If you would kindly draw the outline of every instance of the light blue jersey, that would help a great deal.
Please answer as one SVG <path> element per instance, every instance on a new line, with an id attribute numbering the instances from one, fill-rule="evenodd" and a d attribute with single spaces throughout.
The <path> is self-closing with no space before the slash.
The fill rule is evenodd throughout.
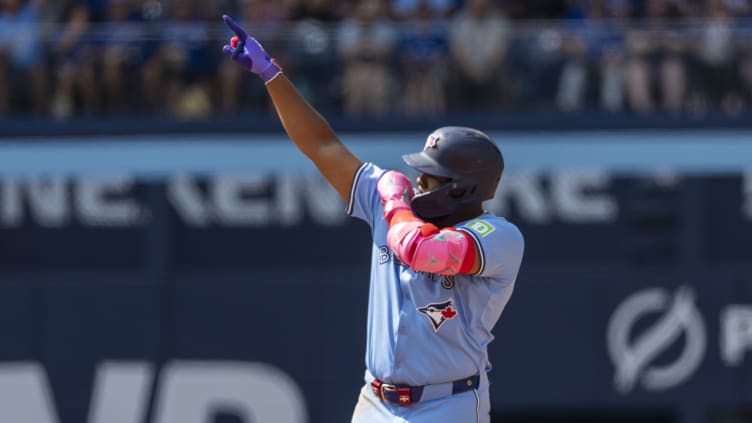
<path id="1" fill-rule="evenodd" d="M 445 276 L 415 271 L 399 261 L 387 246 L 386 237 L 388 226 L 382 215 L 383 211 L 376 187 L 379 179 L 385 171 L 370 163 L 365 163 L 357 170 L 347 211 L 352 216 L 362 219 L 371 226 L 373 240 L 368 318 L 366 360 L 367 374 L 387 383 L 416 386 L 440 384 L 480 374 L 484 375 L 491 368 L 486 347 L 493 339 L 492 330 L 511 296 L 523 255 L 524 241 L 517 227 L 503 218 L 487 213 L 454 226 L 470 234 L 478 249 L 481 262 L 480 270 L 474 275 Z"/>

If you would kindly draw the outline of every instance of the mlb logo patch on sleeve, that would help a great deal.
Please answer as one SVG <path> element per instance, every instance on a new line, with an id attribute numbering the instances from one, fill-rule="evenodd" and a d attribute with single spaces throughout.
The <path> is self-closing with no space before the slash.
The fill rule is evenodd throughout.
<path id="1" fill-rule="evenodd" d="M 486 236 L 495 230 L 494 226 L 487 222 L 482 220 L 475 220 L 468 223 L 467 226 L 472 229 L 476 232 L 482 237 Z"/>

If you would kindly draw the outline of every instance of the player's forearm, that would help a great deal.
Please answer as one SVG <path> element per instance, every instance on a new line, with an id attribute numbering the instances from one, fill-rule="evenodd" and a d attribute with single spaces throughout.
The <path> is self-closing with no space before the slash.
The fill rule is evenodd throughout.
<path id="1" fill-rule="evenodd" d="M 453 275 L 459 273 L 468 273 L 478 270 L 479 266 L 476 262 L 476 249 L 470 236 L 450 226 L 442 229 L 415 216 L 410 205 L 414 194 L 411 183 L 403 173 L 388 170 L 379 180 L 377 188 L 382 204 L 384 216 L 389 226 L 387 234 L 387 244 L 400 260 L 415 270 L 439 274 Z"/>
<path id="2" fill-rule="evenodd" d="M 325 145 L 339 142 L 335 134 L 326 120 L 304 98 L 284 74 L 280 74 L 266 85 L 278 115 L 287 134 L 301 151 L 308 157 L 313 159 L 316 153 Z"/>

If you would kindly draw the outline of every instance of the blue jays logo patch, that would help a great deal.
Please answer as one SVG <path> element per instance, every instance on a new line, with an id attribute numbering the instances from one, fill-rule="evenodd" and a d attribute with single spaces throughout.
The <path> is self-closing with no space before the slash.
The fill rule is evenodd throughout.
<path id="1" fill-rule="evenodd" d="M 457 316 L 457 312 L 453 307 L 453 300 L 451 297 L 449 300 L 439 303 L 432 303 L 417 309 L 417 310 L 425 315 L 431 322 L 435 332 L 438 332 L 439 328 L 448 320 L 455 318 Z"/>
<path id="2" fill-rule="evenodd" d="M 437 145 L 439 138 L 437 135 L 432 134 L 428 136 L 426 143 L 424 147 L 424 151 L 430 148 L 437 148 Z"/>

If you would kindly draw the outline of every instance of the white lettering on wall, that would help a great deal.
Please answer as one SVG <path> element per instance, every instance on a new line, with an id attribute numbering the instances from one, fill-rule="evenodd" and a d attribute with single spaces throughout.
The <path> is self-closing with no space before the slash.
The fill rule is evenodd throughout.
<path id="1" fill-rule="evenodd" d="M 555 218 L 568 223 L 606 223 L 614 221 L 618 214 L 618 203 L 608 192 L 612 181 L 606 171 L 591 169 L 593 170 L 562 170 L 553 172 L 548 176 L 530 172 L 510 172 L 502 177 L 502 181 L 494 199 L 488 201 L 486 205 L 490 210 L 501 215 L 508 215 L 513 205 L 522 219 L 530 223 L 537 224 L 549 223 Z M 546 179 L 549 183 L 545 184 Z"/>
<path id="2" fill-rule="evenodd" d="M 292 226 L 303 220 L 304 214 L 303 197 L 299 195 L 299 189 L 300 181 L 306 180 L 306 175 L 295 172 L 286 172 L 278 175 L 275 182 L 276 188 L 276 192 L 274 206 L 277 212 L 276 216 L 280 225 L 285 226 Z"/>
<path id="3" fill-rule="evenodd" d="M 40 364 L 33 362 L 8 362 L 0 364 L 0 421 L 13 422 L 58 423 L 59 421 L 46 372 Z"/>
<path id="4" fill-rule="evenodd" d="M 721 352 L 721 356 L 725 364 L 729 366 L 736 366 L 742 363 L 746 352 L 752 350 L 752 306 L 746 305 L 729 305 L 722 311 L 721 318 L 721 338 L 720 342 Z"/>
<path id="5" fill-rule="evenodd" d="M 67 204 L 66 187 L 66 180 L 62 177 L 35 177 L 27 180 L 26 187 L 29 210 L 36 222 L 45 227 L 61 227 L 68 223 L 70 216 L 70 209 Z"/>
<path id="6" fill-rule="evenodd" d="M 23 217 L 23 212 L 21 188 L 21 182 L 16 178 L 9 178 L 4 180 L 0 181 L 0 226 L 13 227 L 17 227 L 22 223 Z"/>
<path id="7" fill-rule="evenodd" d="M 201 191 L 197 182 L 191 175 L 181 174 L 170 178 L 167 182 L 167 193 L 168 201 L 174 208 L 178 216 L 189 226 L 201 227 L 206 226 L 211 222 L 213 212 L 210 205 Z"/>
<path id="8" fill-rule="evenodd" d="M 494 198 L 485 203 L 489 210 L 500 215 L 509 215 L 512 203 L 516 206 L 517 213 L 525 220 L 531 223 L 543 224 L 552 221 L 552 210 L 547 197 L 547 193 L 543 186 L 542 175 L 531 172 L 509 172 L 502 176 L 502 180 Z"/>
<path id="9" fill-rule="evenodd" d="M 107 226 L 116 227 L 137 225 L 142 215 L 141 206 L 132 198 L 128 197 L 134 183 L 133 177 L 124 175 L 101 177 L 90 177 L 79 179 L 75 185 L 74 203 L 80 222 L 92 226 Z"/>
<path id="10" fill-rule="evenodd" d="M 200 423 L 211 421 L 218 412 L 233 414 L 245 422 L 305 423 L 308 419 L 304 396 L 296 382 L 281 370 L 269 364 L 255 362 L 199 361 L 175 361 L 165 364 L 155 390 L 152 423 Z M 97 365 L 87 423 L 145 423 L 155 375 L 154 365 L 148 362 L 104 362 Z M 53 398 L 45 369 L 36 362 L 0 362 L 0 422 L 61 423 Z"/>
<path id="11" fill-rule="evenodd" d="M 231 413 L 237 416 L 243 421 L 290 423 L 298 423 L 307 421 L 304 396 L 296 383 L 286 374 L 273 366 L 261 363 L 217 362 L 197 362 L 181 361 L 166 364 L 155 396 L 156 405 L 153 423 L 203 423 L 212 420 L 213 414 L 219 412 Z"/>
<path id="12" fill-rule="evenodd" d="M 217 175 L 209 178 L 205 186 L 201 186 L 196 178 L 184 175 L 174 177 L 169 180 L 167 190 L 168 200 L 180 218 L 188 225 L 202 227 L 210 225 L 233 226 L 258 226 L 273 225 L 292 226 L 302 223 L 308 210 L 310 219 L 319 224 L 334 225 L 342 223 L 347 217 L 344 211 L 345 206 L 337 193 L 324 178 L 317 174 L 287 173 L 275 176 L 249 173 L 251 174 Z"/>
<path id="13" fill-rule="evenodd" d="M 302 196 L 306 199 L 305 203 L 312 219 L 318 223 L 325 225 L 336 225 L 340 224 L 348 217 L 345 212 L 345 204 L 337 192 L 328 182 L 325 178 L 317 174 L 304 179 Z"/>
<path id="14" fill-rule="evenodd" d="M 124 175 L 117 176 L 88 176 L 74 179 L 62 176 L 36 176 L 25 178 L 10 178 L 0 181 L 0 226 L 9 227 L 18 227 L 27 221 L 49 228 L 58 228 L 70 225 L 74 219 L 86 226 L 132 226 L 141 224 L 144 216 L 142 208 L 133 198 L 129 198 L 134 181 L 132 177 Z"/>
<path id="15" fill-rule="evenodd" d="M 260 174 L 229 175 L 225 174 L 212 178 L 209 187 L 210 197 L 217 222 L 230 226 L 254 226 L 267 224 L 272 221 L 273 211 L 271 207 L 269 196 L 266 192 L 270 189 L 270 177 Z"/>
<path id="16" fill-rule="evenodd" d="M 561 219 L 566 222 L 577 223 L 605 223 L 615 220 L 618 210 L 617 202 L 606 192 L 610 186 L 610 177 L 606 171 L 592 169 L 594 170 L 566 170 L 557 172 L 551 180 L 551 190 L 553 202 Z"/>
<path id="17" fill-rule="evenodd" d="M 88 418 L 88 423 L 141 423 L 145 421 L 148 408 L 149 396 L 155 371 L 154 365 L 147 362 L 103 362 L 97 367 Z"/>
<path id="18" fill-rule="evenodd" d="M 36 176 L 27 179 L 13 178 L 6 179 L 0 182 L 0 226 L 15 227 L 20 226 L 23 222 L 26 214 L 41 226 L 54 228 L 66 225 L 71 216 L 65 177 L 56 177 Z"/>

